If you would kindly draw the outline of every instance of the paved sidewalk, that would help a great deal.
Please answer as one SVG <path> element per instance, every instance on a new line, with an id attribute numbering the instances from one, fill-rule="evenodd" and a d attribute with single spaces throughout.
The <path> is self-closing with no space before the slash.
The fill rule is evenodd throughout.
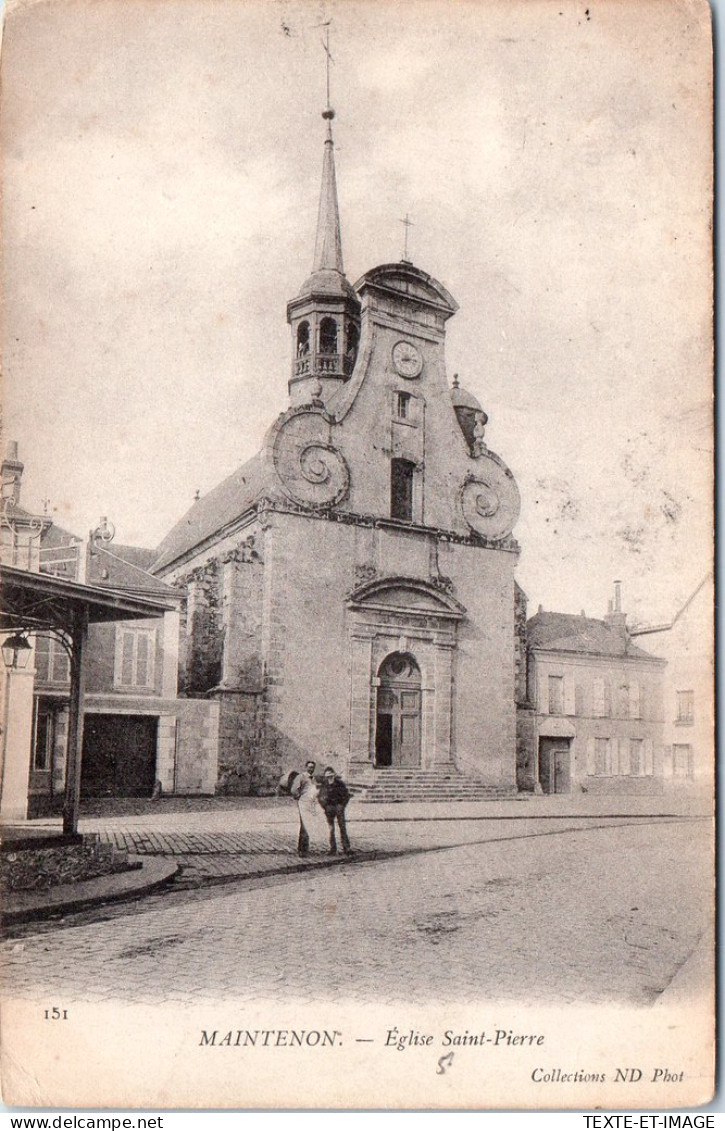
<path id="1" fill-rule="evenodd" d="M 333 866 L 340 866 L 465 845 L 540 837 L 553 837 L 566 832 L 610 826 L 709 820 L 708 805 L 691 799 L 653 798 L 593 798 L 579 796 L 464 803 L 410 803 L 377 805 L 353 800 L 348 809 L 348 825 L 355 855 L 329 857 L 327 843 L 314 845 L 309 856 L 301 860 L 296 853 L 298 818 L 296 805 L 287 799 L 239 799 L 238 806 L 204 806 L 196 810 L 164 810 L 163 804 L 141 814 L 83 817 L 79 825 L 81 833 L 97 833 L 103 841 L 140 858 L 171 863 L 175 890 Z M 99 884 L 92 903 L 144 893 L 119 891 L 112 875 Z M 27 822 L 39 831 L 59 828 L 58 820 Z M 38 914 L 48 914 L 58 901 L 48 892 L 47 908 L 38 903 Z M 67 898 L 68 909 L 72 909 L 73 899 Z"/>

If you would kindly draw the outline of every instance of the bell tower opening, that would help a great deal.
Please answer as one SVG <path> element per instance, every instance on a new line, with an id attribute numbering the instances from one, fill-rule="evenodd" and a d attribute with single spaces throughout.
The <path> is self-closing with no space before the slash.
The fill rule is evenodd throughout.
<path id="1" fill-rule="evenodd" d="M 302 321 L 297 328 L 297 358 L 308 356 L 310 349 L 310 329 L 308 321 Z"/>
<path id="2" fill-rule="evenodd" d="M 375 767 L 413 767 L 421 765 L 421 672 L 416 660 L 411 654 L 397 652 L 388 656 L 380 666 L 376 710 Z"/>
<path id="3" fill-rule="evenodd" d="M 319 332 L 319 353 L 330 358 L 338 353 L 338 330 L 337 323 L 334 318 L 329 317 L 325 317 L 321 320 Z"/>

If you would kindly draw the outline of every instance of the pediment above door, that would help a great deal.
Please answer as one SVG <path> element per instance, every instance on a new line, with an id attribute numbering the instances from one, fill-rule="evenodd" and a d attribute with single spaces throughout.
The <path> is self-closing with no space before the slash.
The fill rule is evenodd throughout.
<path id="1" fill-rule="evenodd" d="M 465 616 L 466 610 L 456 599 L 433 584 L 419 579 L 402 577 L 377 578 L 357 588 L 348 596 L 348 605 L 351 609 L 385 611 L 392 613 L 413 614 L 438 617 L 448 620 L 462 620 Z"/>

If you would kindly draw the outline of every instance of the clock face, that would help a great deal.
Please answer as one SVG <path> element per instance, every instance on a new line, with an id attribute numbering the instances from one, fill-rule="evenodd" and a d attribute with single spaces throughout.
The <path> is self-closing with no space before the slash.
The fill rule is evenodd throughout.
<path id="1" fill-rule="evenodd" d="M 399 375 L 407 379 L 417 378 L 420 374 L 423 364 L 422 356 L 419 350 L 411 343 L 404 341 L 398 341 L 392 349 L 392 357 L 394 366 Z"/>

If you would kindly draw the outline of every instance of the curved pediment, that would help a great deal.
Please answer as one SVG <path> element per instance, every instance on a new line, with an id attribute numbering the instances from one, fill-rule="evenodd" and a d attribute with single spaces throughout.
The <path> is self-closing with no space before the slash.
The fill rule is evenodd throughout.
<path id="1" fill-rule="evenodd" d="M 457 311 L 458 305 L 451 295 L 443 285 L 431 276 L 409 263 L 399 262 L 391 264 L 385 264 L 368 271 L 353 287 L 361 296 L 368 286 L 387 292 L 399 300 L 401 298 L 424 303 L 437 309 L 445 320 Z"/>
<path id="2" fill-rule="evenodd" d="M 352 608 L 366 608 L 411 614 L 440 617 L 459 620 L 464 618 L 466 610 L 447 590 L 433 583 L 419 579 L 399 576 L 372 580 L 356 588 L 348 597 L 348 605 Z"/>

